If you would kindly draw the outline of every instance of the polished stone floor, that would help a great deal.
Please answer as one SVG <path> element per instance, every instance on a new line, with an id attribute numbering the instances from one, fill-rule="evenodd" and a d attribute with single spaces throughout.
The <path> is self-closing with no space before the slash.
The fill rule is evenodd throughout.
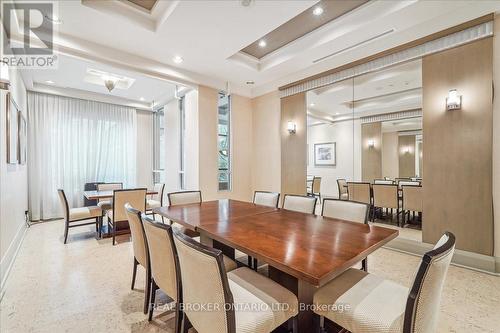
<path id="1" fill-rule="evenodd" d="M 144 273 L 139 269 L 136 290 L 130 290 L 132 262 L 132 248 L 126 237 L 122 237 L 118 245 L 112 247 L 110 239 L 96 240 L 93 233 L 85 227 L 70 230 L 68 245 L 62 243 L 63 225 L 59 220 L 33 226 L 28 230 L 20 251 L 10 274 L 0 306 L 0 332 L 172 332 L 173 325 L 172 314 L 157 313 L 153 322 L 149 324 L 142 312 Z M 452 266 L 449 271 L 442 299 L 438 332 L 500 332 L 500 278 L 466 269 Z M 409 286 L 419 262 L 419 258 L 385 249 L 381 249 L 369 257 L 369 271 Z"/>

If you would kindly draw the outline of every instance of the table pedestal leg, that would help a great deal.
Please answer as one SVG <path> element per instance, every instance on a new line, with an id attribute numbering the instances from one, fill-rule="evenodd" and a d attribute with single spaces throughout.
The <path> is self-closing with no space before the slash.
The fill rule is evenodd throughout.
<path id="1" fill-rule="evenodd" d="M 209 246 L 222 251 L 224 255 L 234 260 L 235 258 L 235 250 L 232 248 L 215 240 L 214 240 L 207 236 L 202 233 L 200 235 L 200 240 L 201 244 Z"/>
<path id="2" fill-rule="evenodd" d="M 312 310 L 313 296 L 317 288 L 305 281 L 296 278 L 269 265 L 269 277 L 273 280 L 291 291 L 297 296 L 299 304 L 298 325 L 298 332 L 303 333 L 307 333 L 314 332 L 313 314 Z"/>

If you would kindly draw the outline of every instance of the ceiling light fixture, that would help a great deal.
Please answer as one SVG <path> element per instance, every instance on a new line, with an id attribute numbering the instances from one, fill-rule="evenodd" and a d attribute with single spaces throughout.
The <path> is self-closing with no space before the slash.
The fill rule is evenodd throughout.
<path id="1" fill-rule="evenodd" d="M 110 92 L 115 88 L 116 82 L 116 81 L 109 79 L 104 81 L 105 86 L 108 90 Z"/>
<path id="2" fill-rule="evenodd" d="M 179 64 L 183 62 L 183 58 L 179 56 L 175 56 L 173 59 L 174 63 Z"/>
<path id="3" fill-rule="evenodd" d="M 246 81 L 247 86 L 248 85 L 252 85 L 256 83 L 255 82 L 251 80 L 250 81 Z"/>
<path id="4" fill-rule="evenodd" d="M 318 6 L 314 8 L 313 13 L 316 17 L 317 16 L 321 15 L 324 11 L 322 7 Z"/>
<path id="5" fill-rule="evenodd" d="M 259 47 L 263 48 L 266 47 L 267 44 L 265 40 L 260 40 L 258 44 L 259 46 Z"/>
<path id="6" fill-rule="evenodd" d="M 314 107 L 315 105 L 315 103 L 310 103 L 310 107 Z"/>
<path id="7" fill-rule="evenodd" d="M 51 80 L 46 80 L 45 83 L 50 84 L 54 84 L 55 82 Z"/>
<path id="8" fill-rule="evenodd" d="M 140 101 L 144 101 L 145 100 L 144 97 L 140 97 Z"/>

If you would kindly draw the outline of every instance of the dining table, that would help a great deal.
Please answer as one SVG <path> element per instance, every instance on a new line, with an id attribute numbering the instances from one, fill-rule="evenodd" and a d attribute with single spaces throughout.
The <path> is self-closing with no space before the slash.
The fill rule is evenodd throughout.
<path id="1" fill-rule="evenodd" d="M 200 241 L 204 244 L 219 249 L 225 254 L 234 259 L 234 251 L 238 250 L 251 256 L 268 265 L 268 277 L 293 292 L 299 299 L 298 332 L 313 332 L 313 319 L 312 304 L 315 291 L 399 235 L 397 230 L 366 224 L 319 216 L 229 199 L 224 199 L 193 204 L 155 208 L 153 212 L 200 234 Z"/>
<path id="2" fill-rule="evenodd" d="M 98 200 L 109 199 L 113 198 L 113 190 L 91 190 L 87 191 L 84 191 L 84 196 L 89 200 Z M 154 195 L 158 194 L 158 191 L 148 189 L 146 193 L 146 195 Z"/>

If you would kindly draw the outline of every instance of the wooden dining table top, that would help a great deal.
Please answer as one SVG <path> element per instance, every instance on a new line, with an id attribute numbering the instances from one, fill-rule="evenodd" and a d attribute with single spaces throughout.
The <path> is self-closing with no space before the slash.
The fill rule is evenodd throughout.
<path id="1" fill-rule="evenodd" d="M 399 235 L 397 230 L 365 224 L 324 217 L 281 209 L 277 211 L 237 218 L 228 223 L 216 223 L 200 225 L 198 231 L 202 234 L 261 260 L 278 269 L 318 287 L 325 284 L 382 246 Z"/>
<path id="2" fill-rule="evenodd" d="M 193 204 L 154 208 L 153 212 L 181 225 L 190 230 L 198 231 L 199 226 L 216 223 L 226 223 L 242 217 L 276 211 L 278 210 L 277 208 L 259 205 L 253 203 L 228 199 L 209 201 Z"/>
<path id="3" fill-rule="evenodd" d="M 102 191 L 95 190 L 91 190 L 89 191 L 84 191 L 84 196 L 89 200 L 93 200 L 106 199 L 113 198 L 113 190 L 100 190 Z M 154 195 L 158 194 L 158 191 L 151 190 L 147 190 L 147 195 Z"/>

